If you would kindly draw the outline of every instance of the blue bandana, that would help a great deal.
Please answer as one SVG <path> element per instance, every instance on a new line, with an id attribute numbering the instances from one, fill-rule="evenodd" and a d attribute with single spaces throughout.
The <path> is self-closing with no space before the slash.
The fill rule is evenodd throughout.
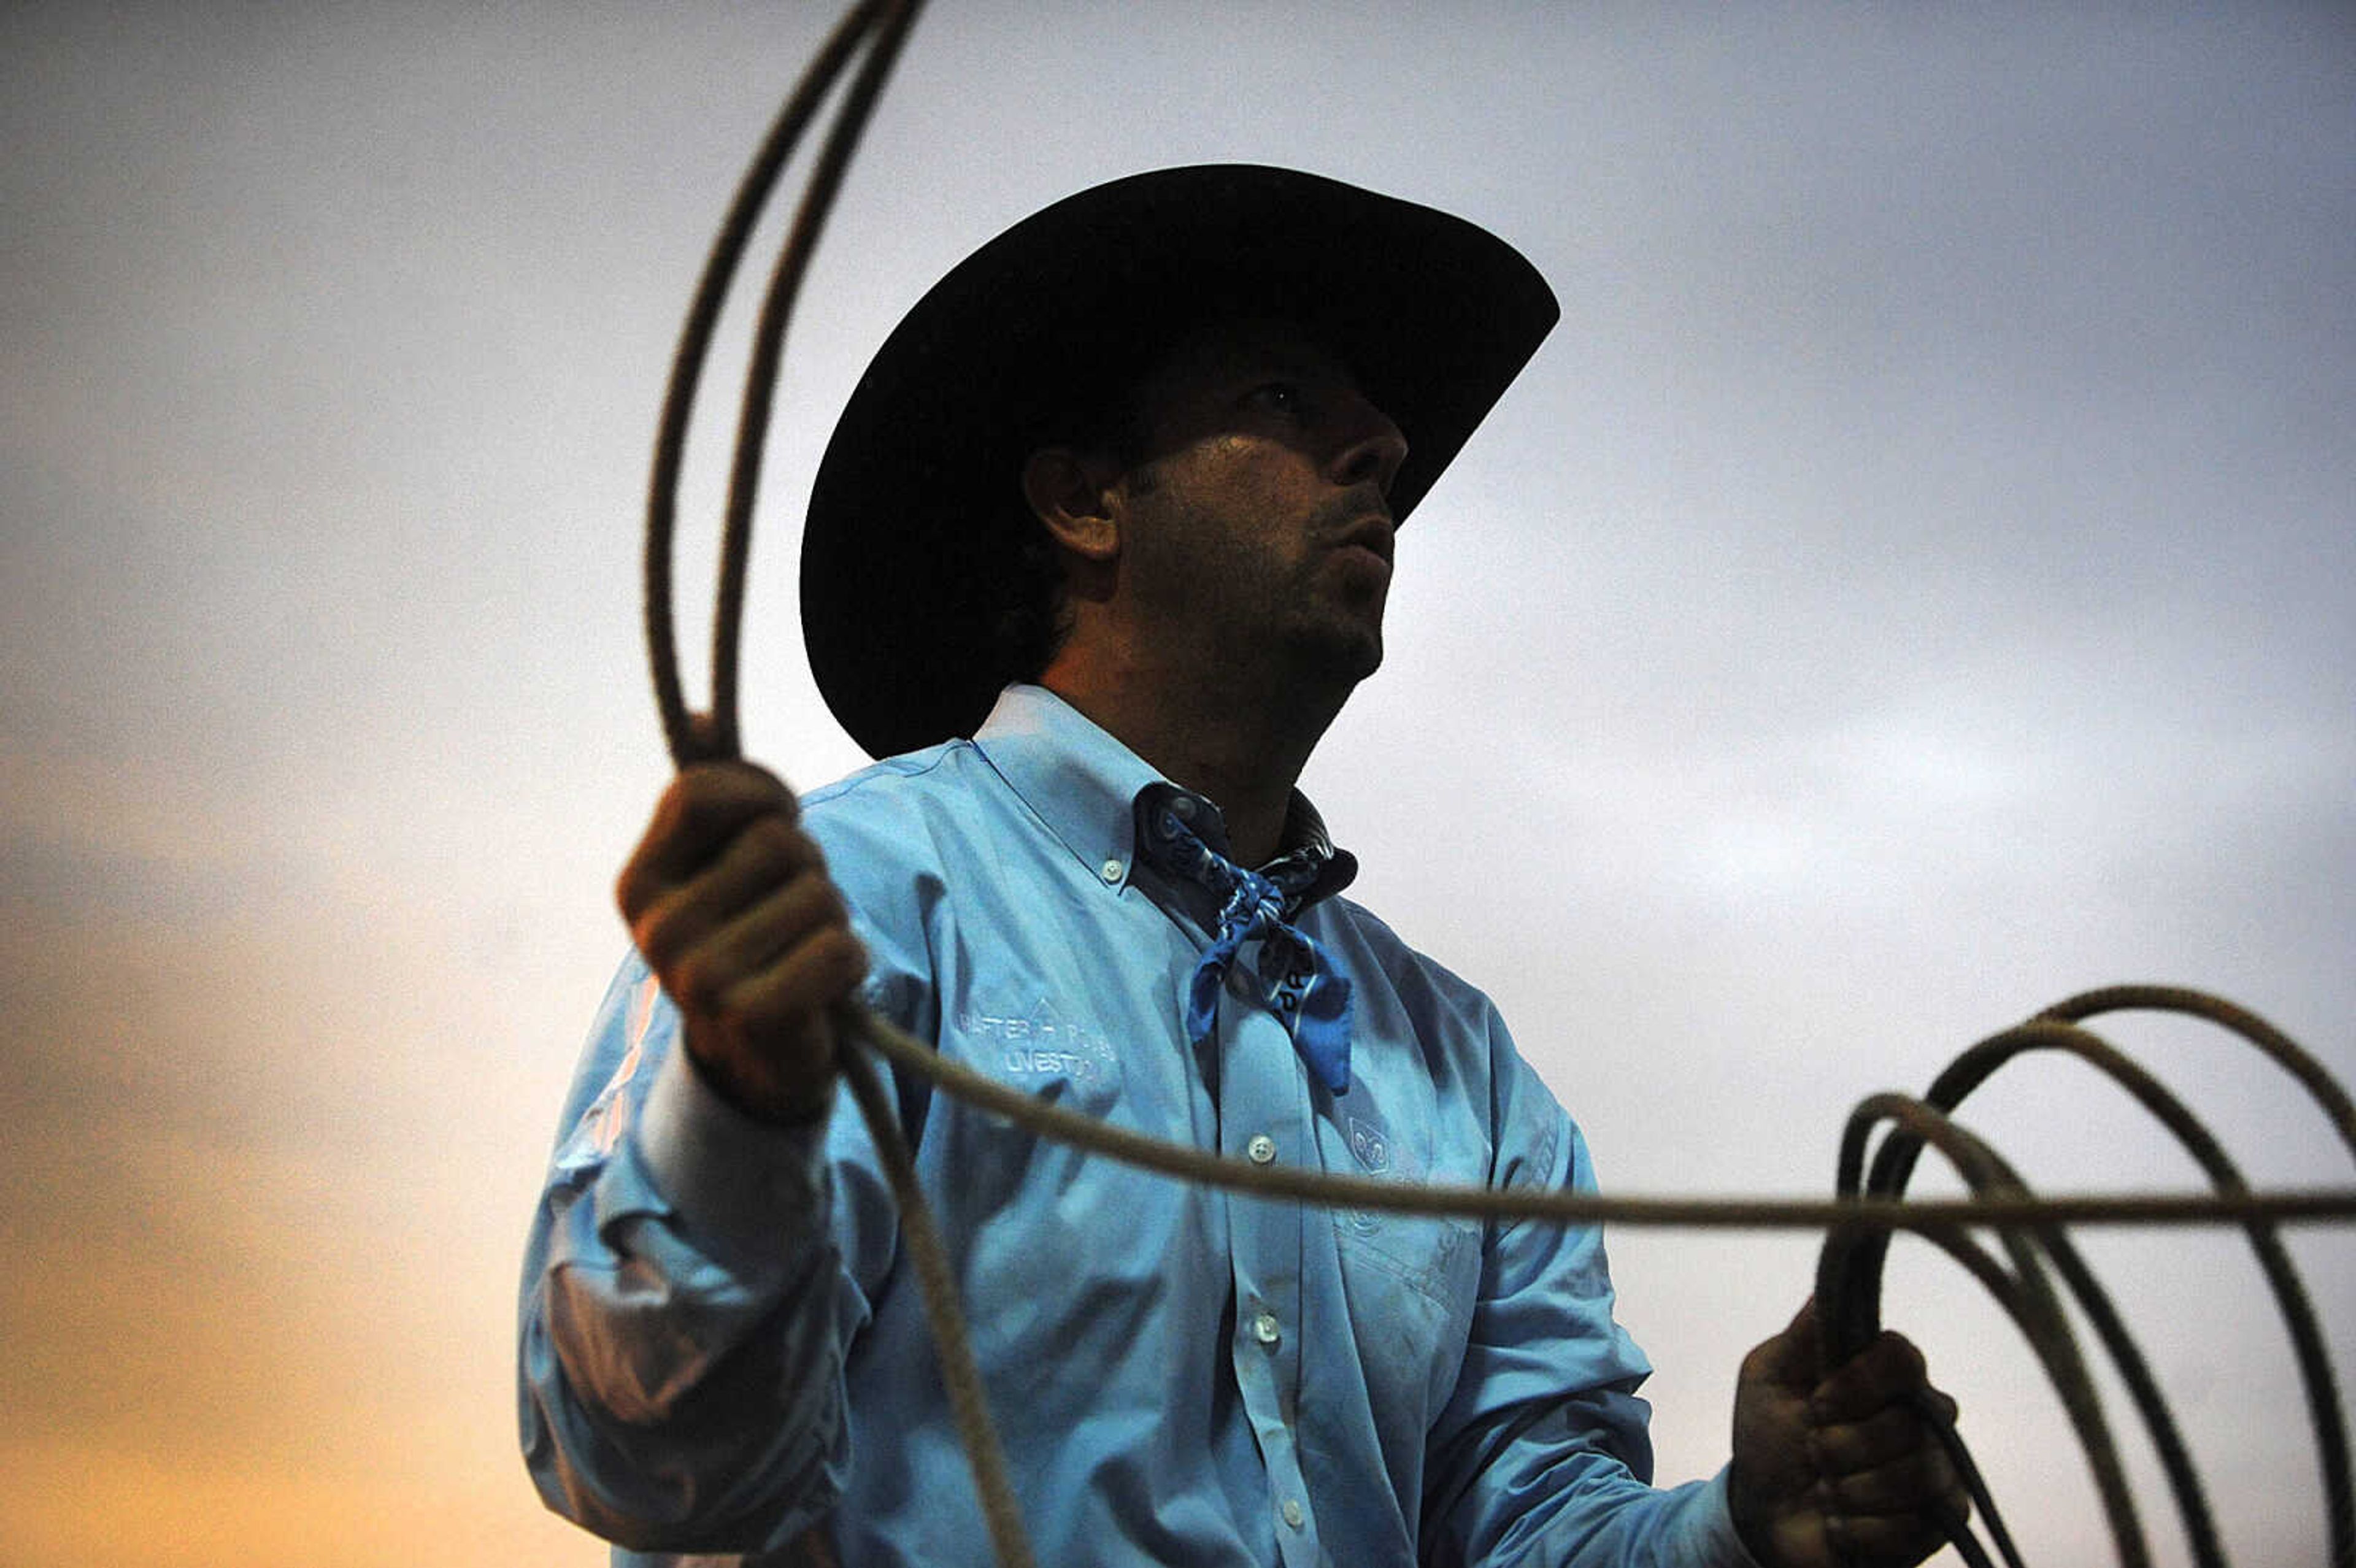
<path id="1" fill-rule="evenodd" d="M 1285 1025 L 1300 1054 L 1316 1079 L 1336 1096 L 1347 1090 L 1352 984 L 1320 944 L 1286 921 L 1298 912 L 1324 870 L 1329 855 L 1312 848 L 1290 851 L 1258 872 L 1239 868 L 1210 848 L 1178 814 L 1173 797 L 1144 812 L 1146 838 L 1154 859 L 1166 869 L 1208 890 L 1223 902 L 1214 940 L 1198 963 L 1189 986 L 1186 1028 L 1197 1041 L 1212 1034 L 1223 980 L 1244 943 L 1257 939 L 1262 944 L 1257 967 L 1268 1007 Z"/>

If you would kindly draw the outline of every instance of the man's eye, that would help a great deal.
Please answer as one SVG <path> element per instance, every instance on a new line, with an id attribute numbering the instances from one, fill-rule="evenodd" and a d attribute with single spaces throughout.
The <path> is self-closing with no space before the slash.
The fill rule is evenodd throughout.
<path id="1" fill-rule="evenodd" d="M 1299 384 L 1284 381 L 1275 381 L 1258 387 L 1248 395 L 1249 400 L 1259 406 L 1282 414 L 1297 416 L 1304 411 L 1306 400 Z"/>

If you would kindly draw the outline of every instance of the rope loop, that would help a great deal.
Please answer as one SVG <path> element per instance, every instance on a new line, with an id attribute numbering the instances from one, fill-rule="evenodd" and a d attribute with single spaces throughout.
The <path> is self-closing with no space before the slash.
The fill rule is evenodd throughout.
<path id="1" fill-rule="evenodd" d="M 818 240 L 862 133 L 923 0 L 858 0 L 837 23 L 782 107 L 740 182 L 695 288 L 667 381 L 648 489 L 643 563 L 643 619 L 659 710 L 670 756 L 677 766 L 734 759 L 742 754 L 738 710 L 738 677 L 744 591 L 759 475 L 787 322 Z M 868 51 L 822 145 L 760 308 L 739 416 L 720 552 L 719 584 L 712 629 L 712 705 L 706 715 L 690 713 L 680 676 L 672 609 L 671 561 L 679 483 L 693 403 L 721 309 L 756 220 L 817 111 L 862 43 Z"/>

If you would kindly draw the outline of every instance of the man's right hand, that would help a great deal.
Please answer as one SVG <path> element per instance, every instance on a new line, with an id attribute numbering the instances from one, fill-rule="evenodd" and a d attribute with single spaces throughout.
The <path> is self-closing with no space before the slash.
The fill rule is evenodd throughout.
<path id="1" fill-rule="evenodd" d="M 749 763 L 733 762 L 689 766 L 664 791 L 645 834 L 618 879 L 616 895 L 635 943 L 682 1016 L 688 1054 L 714 1091 L 751 1115 L 776 1123 L 802 1122 L 824 1115 L 830 1105 L 837 1048 L 830 1010 L 851 993 L 865 973 L 866 959 L 816 844 L 798 827 L 798 808 L 784 783 Z"/>

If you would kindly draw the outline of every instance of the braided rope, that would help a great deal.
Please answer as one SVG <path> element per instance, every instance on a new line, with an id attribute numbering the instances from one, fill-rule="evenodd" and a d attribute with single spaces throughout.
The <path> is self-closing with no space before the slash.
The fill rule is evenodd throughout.
<path id="1" fill-rule="evenodd" d="M 2000 1229 L 1999 1239 L 2013 1261 L 2009 1289 L 1998 1296 L 2046 1370 L 2087 1457 L 2125 1568 L 2148 1568 L 2149 1560 L 2134 1501 L 2092 1377 L 2040 1260 L 2040 1248 L 2058 1253 L 2059 1231 L 2049 1225 L 2025 1225 Z M 1988 1145 L 1932 1105 L 1901 1094 L 1871 1095 L 1853 1111 L 1844 1139 L 1844 1158 L 1880 1121 L 1891 1122 L 1906 1138 L 1936 1147 L 1976 1194 L 1992 1192 L 2025 1196 L 2029 1190 L 2018 1175 Z M 1820 1269 L 1818 1301 L 1837 1300 L 1841 1286 L 1835 1259 L 1859 1238 L 1858 1231 L 1843 1228 L 1828 1235 Z M 1838 1342 L 1837 1311 L 1826 1314 L 1826 1360 L 1836 1364 L 1864 1346 Z M 1967 1523 L 1951 1520 L 1950 1540 L 1970 1535 Z M 1998 1520 L 1998 1539 L 2008 1539 Z"/>
<path id="2" fill-rule="evenodd" d="M 741 757 L 737 679 L 743 599 L 758 478 L 787 325 L 818 238 L 867 120 L 922 0 L 858 0 L 838 23 L 788 98 L 740 183 L 691 303 L 666 389 L 647 507 L 643 615 L 659 712 L 671 759 L 680 767 Z M 693 400 L 723 303 L 755 221 L 816 111 L 862 43 L 868 50 L 827 135 L 762 304 L 739 418 L 722 542 L 712 648 L 713 706 L 701 720 L 689 709 L 679 676 L 670 571 L 678 483 Z M 841 1068 L 878 1149 L 902 1215 L 902 1230 L 934 1336 L 944 1387 L 959 1431 L 995 1554 L 1003 1568 L 1032 1568 L 1033 1560 L 958 1305 L 953 1269 L 885 1096 L 867 1063 L 844 1051 Z M 812 1561 L 831 1560 L 821 1537 L 800 1543 Z"/>
<path id="3" fill-rule="evenodd" d="M 928 1210 L 888 1097 L 862 1049 L 958 1100 L 1048 1137 L 1139 1168 L 1232 1191 L 1326 1206 L 1487 1220 L 1826 1232 L 1817 1282 L 1829 1364 L 1837 1364 L 1878 1334 L 1879 1285 L 1890 1239 L 1901 1231 L 1923 1236 L 1974 1275 L 2017 1324 L 2045 1367 L 2086 1452 L 2125 1568 L 2145 1568 L 2149 1555 L 2097 1397 L 2039 1254 L 2062 1274 L 2119 1367 L 2162 1456 L 2198 1563 L 2223 1563 L 2198 1481 L 2155 1381 L 2104 1294 L 2061 1232 L 2062 1224 L 2241 1225 L 2248 1232 L 2293 1339 L 2318 1439 L 2334 1565 L 2356 1568 L 2356 1506 L 2351 1506 L 2346 1429 L 2319 1324 L 2276 1232 L 2282 1223 L 2356 1221 L 2356 1189 L 2253 1192 L 2198 1121 L 2135 1064 L 2078 1024 L 2122 1008 L 2157 1008 L 2199 1016 L 2242 1035 L 2300 1082 L 2356 1154 L 2356 1104 L 2320 1064 L 2259 1018 L 2222 999 L 2180 987 L 2116 987 L 2075 996 L 1966 1051 L 1922 1101 L 1890 1094 L 1867 1100 L 1850 1119 L 1833 1200 L 1658 1198 L 1413 1185 L 1258 1166 L 1140 1135 L 1051 1104 L 973 1072 L 852 1003 L 839 1009 L 840 1062 L 901 1209 L 903 1232 L 995 1552 L 1003 1568 L 1031 1568 L 1031 1554 L 958 1302 L 953 1266 Z M 833 197 L 922 0 L 856 0 L 826 39 L 769 130 L 734 195 L 692 298 L 667 385 L 648 498 L 643 616 L 659 714 L 678 766 L 740 757 L 737 655 L 752 518 L 787 323 Z M 831 124 L 761 304 L 732 464 L 712 635 L 712 709 L 702 720 L 688 709 L 678 671 L 670 570 L 677 489 L 693 399 L 726 291 L 760 212 L 816 112 L 862 45 L 868 51 Z M 2103 1069 L 2157 1115 L 2201 1164 L 2215 1190 L 2207 1195 L 2032 1196 L 2004 1161 L 1947 1114 L 1997 1067 L 2034 1048 L 2070 1051 Z M 2008 1566 L 2020 1559 L 1974 1461 L 1949 1423 L 1932 1420 Z M 1966 1200 L 1904 1200 L 1904 1186 L 1924 1146 L 1938 1148 L 1973 1191 Z M 1991 1564 L 1965 1520 L 1951 1519 L 1947 1533 L 1970 1568 Z M 2008 1270 L 1966 1234 L 1979 1226 L 1996 1231 L 2014 1265 Z M 1881 1123 L 1892 1126 L 1865 1176 L 1866 1142 Z"/>
<path id="4" fill-rule="evenodd" d="M 2356 1156 L 2356 1111 L 2326 1069 L 2264 1019 L 2220 998 L 2177 987 L 2115 987 L 2073 997 L 1965 1051 L 1933 1082 L 1926 1104 L 1944 1115 L 2003 1066 L 2034 1051 L 2060 1051 L 2079 1057 L 2125 1088 L 2194 1157 L 2220 1197 L 2246 1198 L 2250 1189 L 2229 1157 L 2198 1118 L 2142 1067 L 2072 1020 L 2123 1010 L 2158 1010 L 2199 1017 L 2243 1037 L 2300 1083 Z M 2269 1218 L 2254 1210 L 2244 1225 L 2289 1336 L 2315 1433 L 2331 1563 L 2348 1568 L 2356 1563 L 2356 1488 L 2351 1488 L 2346 1424 L 2321 1328 L 2308 1294 Z M 2138 1407 L 2174 1493 L 2194 1562 L 2207 1568 L 2224 1560 L 2197 1475 L 2157 1384 L 2109 1301 L 2064 1240 L 2051 1232 L 2043 1239 L 2103 1339 Z M 1888 1234 L 1830 1238 L 1819 1269 L 1818 1300 L 1827 1307 L 1827 1349 L 1835 1360 L 1862 1346 L 1877 1329 L 1875 1303 Z M 1887 1200 L 1901 1197 L 1922 1143 L 1894 1135 L 1879 1151 L 1862 1190 Z M 1855 1127 L 1844 1149 L 1837 1185 L 1845 1194 L 1860 1190 L 1863 1136 Z"/>
<path id="5" fill-rule="evenodd" d="M 2089 1194 L 2043 1198 L 2001 1193 L 1967 1200 L 1901 1201 L 1889 1198 L 1755 1199 L 1643 1196 L 1398 1182 L 1250 1162 L 1137 1133 L 1039 1099 L 965 1067 L 871 1012 L 853 1014 L 864 1043 L 895 1067 L 915 1073 L 955 1099 L 1055 1141 L 1142 1169 L 1235 1192 L 1329 1207 L 1501 1221 L 1537 1220 L 1558 1223 L 1749 1230 L 1823 1230 L 1836 1226 L 1928 1234 L 1975 1224 L 2010 1230 L 2044 1223 L 2206 1226 L 2260 1219 L 2283 1222 L 2356 1221 L 2356 1188 L 2298 1189 L 2234 1195 Z"/>

